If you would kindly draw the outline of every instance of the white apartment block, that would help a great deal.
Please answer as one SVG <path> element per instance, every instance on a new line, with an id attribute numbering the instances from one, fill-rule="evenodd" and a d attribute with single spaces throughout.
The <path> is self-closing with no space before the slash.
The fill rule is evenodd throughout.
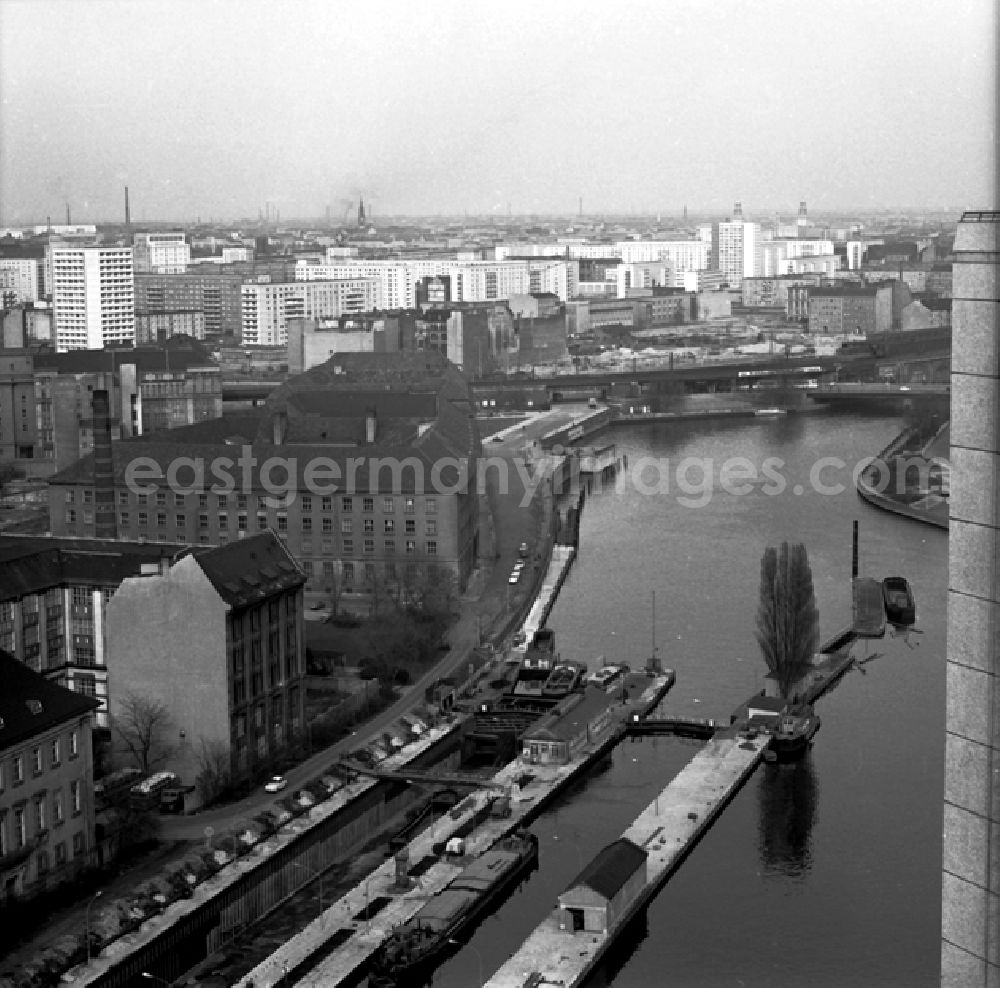
<path id="1" fill-rule="evenodd" d="M 849 240 L 846 244 L 846 257 L 848 270 L 858 270 L 862 265 L 867 244 L 865 241 Z"/>
<path id="2" fill-rule="evenodd" d="M 378 307 L 379 284 L 376 278 L 355 277 L 328 281 L 300 281 L 279 283 L 245 284 L 241 287 L 242 317 L 242 343 L 246 345 L 284 346 L 287 342 L 287 319 L 292 318 L 317 319 L 370 311 Z"/>
<path id="3" fill-rule="evenodd" d="M 224 264 L 253 261 L 254 257 L 254 249 L 245 245 L 224 245 L 221 250 L 221 263 Z"/>
<path id="4" fill-rule="evenodd" d="M 134 238 L 134 259 L 136 271 L 163 274 L 181 274 L 186 271 L 191 259 L 191 246 L 186 242 L 184 232 L 137 233 Z"/>
<path id="5" fill-rule="evenodd" d="M 601 259 L 620 257 L 620 245 L 603 242 L 577 241 L 559 241 L 541 243 L 515 242 L 504 244 L 497 244 L 494 250 L 496 261 L 503 261 L 513 258 L 536 258 Z"/>
<path id="6" fill-rule="evenodd" d="M 649 261 L 645 262 L 623 263 L 616 266 L 617 297 L 622 298 L 628 297 L 631 289 L 646 289 L 656 287 L 671 287 L 673 280 L 673 274 L 670 264 L 662 261 Z"/>
<path id="7" fill-rule="evenodd" d="M 666 261 L 674 271 L 695 271 L 704 270 L 709 267 L 711 254 L 711 243 L 703 240 L 682 240 L 678 241 L 623 241 L 616 245 L 624 264 L 628 264 L 658 261 Z"/>
<path id="8" fill-rule="evenodd" d="M 34 302 L 43 297 L 44 291 L 43 277 L 44 265 L 34 258 L 0 258 L 0 271 L 7 287 L 17 293 L 17 302 Z"/>
<path id="9" fill-rule="evenodd" d="M 712 254 L 713 266 L 722 272 L 731 288 L 740 286 L 743 278 L 759 276 L 762 270 L 762 234 L 760 225 L 756 223 L 731 221 L 717 223 L 713 228 Z"/>
<path id="10" fill-rule="evenodd" d="M 52 245 L 47 248 L 47 263 L 50 269 L 54 332 L 57 352 L 79 349 L 102 349 L 108 345 L 135 343 L 135 321 L 133 256 L 131 247 Z"/>
<path id="11" fill-rule="evenodd" d="M 821 257 L 834 258 L 834 246 L 832 240 L 813 240 L 779 239 L 763 242 L 761 252 L 762 265 L 760 275 L 764 277 L 779 277 L 783 275 L 798 273 L 801 266 L 794 263 L 800 259 Z M 813 270 L 807 266 L 802 270 Z"/>

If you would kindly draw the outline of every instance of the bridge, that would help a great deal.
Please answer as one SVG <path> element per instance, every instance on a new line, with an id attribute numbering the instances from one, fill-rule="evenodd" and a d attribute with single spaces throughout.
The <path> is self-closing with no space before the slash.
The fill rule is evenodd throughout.
<path id="1" fill-rule="evenodd" d="M 346 765 L 356 773 L 378 779 L 393 780 L 412 783 L 417 782 L 437 785 L 462 786 L 485 789 L 497 789 L 496 783 L 489 778 L 475 777 L 464 774 L 412 769 L 386 770 L 365 766 L 353 760 L 343 759 Z"/>
<path id="2" fill-rule="evenodd" d="M 817 403 L 830 405 L 843 404 L 856 404 L 865 402 L 922 404 L 927 403 L 940 403 L 950 401 L 950 385 L 942 383 L 918 384 L 906 384 L 863 382 L 838 382 L 836 383 L 823 383 L 814 389 L 810 389 L 809 395 Z"/>

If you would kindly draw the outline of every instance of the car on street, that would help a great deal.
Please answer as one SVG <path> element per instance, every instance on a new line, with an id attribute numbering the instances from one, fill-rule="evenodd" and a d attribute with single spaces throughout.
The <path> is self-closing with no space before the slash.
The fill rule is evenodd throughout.
<path id="1" fill-rule="evenodd" d="M 519 547 L 518 552 L 520 557 L 525 558 L 529 555 L 529 548 L 527 542 L 522 542 Z"/>
<path id="2" fill-rule="evenodd" d="M 266 792 L 275 793 L 282 791 L 287 787 L 288 783 L 286 777 L 279 775 L 273 776 L 265 783 L 264 788 Z"/>
<path id="3" fill-rule="evenodd" d="M 520 578 L 520 570 L 514 570 L 509 577 L 508 583 L 512 585 L 518 583 Z"/>

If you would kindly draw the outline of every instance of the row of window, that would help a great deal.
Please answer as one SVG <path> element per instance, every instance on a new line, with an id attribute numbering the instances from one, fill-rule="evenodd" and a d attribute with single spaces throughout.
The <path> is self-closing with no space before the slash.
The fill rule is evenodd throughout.
<path id="1" fill-rule="evenodd" d="M 65 802 L 64 791 L 61 787 L 49 792 L 37 794 L 31 801 L 25 801 L 14 806 L 10 811 L 9 822 L 6 814 L 0 813 L 0 859 L 7 854 L 21 850 L 28 844 L 29 839 L 61 826 L 66 822 L 68 814 L 75 817 L 83 813 L 83 799 L 81 781 L 75 780 L 70 783 L 69 804 Z M 73 838 L 73 855 L 82 854 L 84 834 L 78 831 Z M 47 870 L 47 857 L 43 858 L 44 852 L 40 852 L 38 864 L 39 873 Z M 58 843 L 55 848 L 57 864 L 65 860 L 65 845 L 61 856 Z"/>
<path id="2" fill-rule="evenodd" d="M 354 512 L 356 503 L 363 513 L 374 513 L 377 499 L 383 514 L 393 514 L 397 509 L 397 503 L 401 499 L 403 512 L 407 514 L 416 513 L 418 497 L 408 496 L 398 499 L 392 496 L 383 496 L 379 499 L 374 496 L 357 497 L 352 495 L 339 497 L 341 511 L 348 514 Z M 228 509 L 234 504 L 237 509 L 248 510 L 253 499 L 255 509 L 273 506 L 271 495 L 223 494 L 210 494 L 202 492 L 197 494 L 199 508 L 209 508 L 210 497 L 214 497 L 216 506 L 221 509 Z M 137 494 L 134 501 L 139 507 L 154 504 L 159 508 L 171 504 L 175 507 L 185 507 L 188 503 L 188 495 L 175 492 L 171 495 L 164 491 L 158 491 L 153 495 Z M 307 515 L 318 508 L 324 512 L 332 512 L 334 508 L 334 497 L 304 494 L 299 497 L 302 513 Z M 425 514 L 436 515 L 438 506 L 436 497 L 422 497 Z M 86 505 L 94 503 L 94 489 L 83 488 L 80 492 L 79 502 Z M 131 503 L 131 494 L 126 491 L 118 491 L 118 502 L 120 507 L 128 507 Z M 77 491 L 70 489 L 65 492 L 65 504 L 77 503 Z"/>
<path id="3" fill-rule="evenodd" d="M 44 774 L 48 761 L 48 768 L 53 769 L 61 766 L 63 758 L 74 759 L 78 757 L 80 744 L 79 731 L 74 729 L 65 735 L 51 739 L 46 745 L 36 745 L 28 751 L 18 752 L 11 756 L 8 762 L 0 761 L 0 792 L 4 791 L 8 786 L 15 787 L 25 783 L 27 776 L 29 770 L 34 778 Z"/>

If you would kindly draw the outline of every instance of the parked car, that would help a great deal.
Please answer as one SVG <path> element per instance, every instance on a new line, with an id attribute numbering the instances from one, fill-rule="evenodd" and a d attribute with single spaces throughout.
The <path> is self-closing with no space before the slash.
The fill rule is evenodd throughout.
<path id="1" fill-rule="evenodd" d="M 519 547 L 518 553 L 520 557 L 525 558 L 529 555 L 529 548 L 527 542 L 522 542 Z"/>
<path id="2" fill-rule="evenodd" d="M 266 792 L 275 793 L 282 791 L 287 787 L 288 783 L 286 777 L 279 775 L 273 776 L 265 783 L 264 788 Z"/>
<path id="3" fill-rule="evenodd" d="M 520 578 L 520 570 L 515 570 L 510 574 L 508 582 L 512 585 L 518 583 Z"/>

